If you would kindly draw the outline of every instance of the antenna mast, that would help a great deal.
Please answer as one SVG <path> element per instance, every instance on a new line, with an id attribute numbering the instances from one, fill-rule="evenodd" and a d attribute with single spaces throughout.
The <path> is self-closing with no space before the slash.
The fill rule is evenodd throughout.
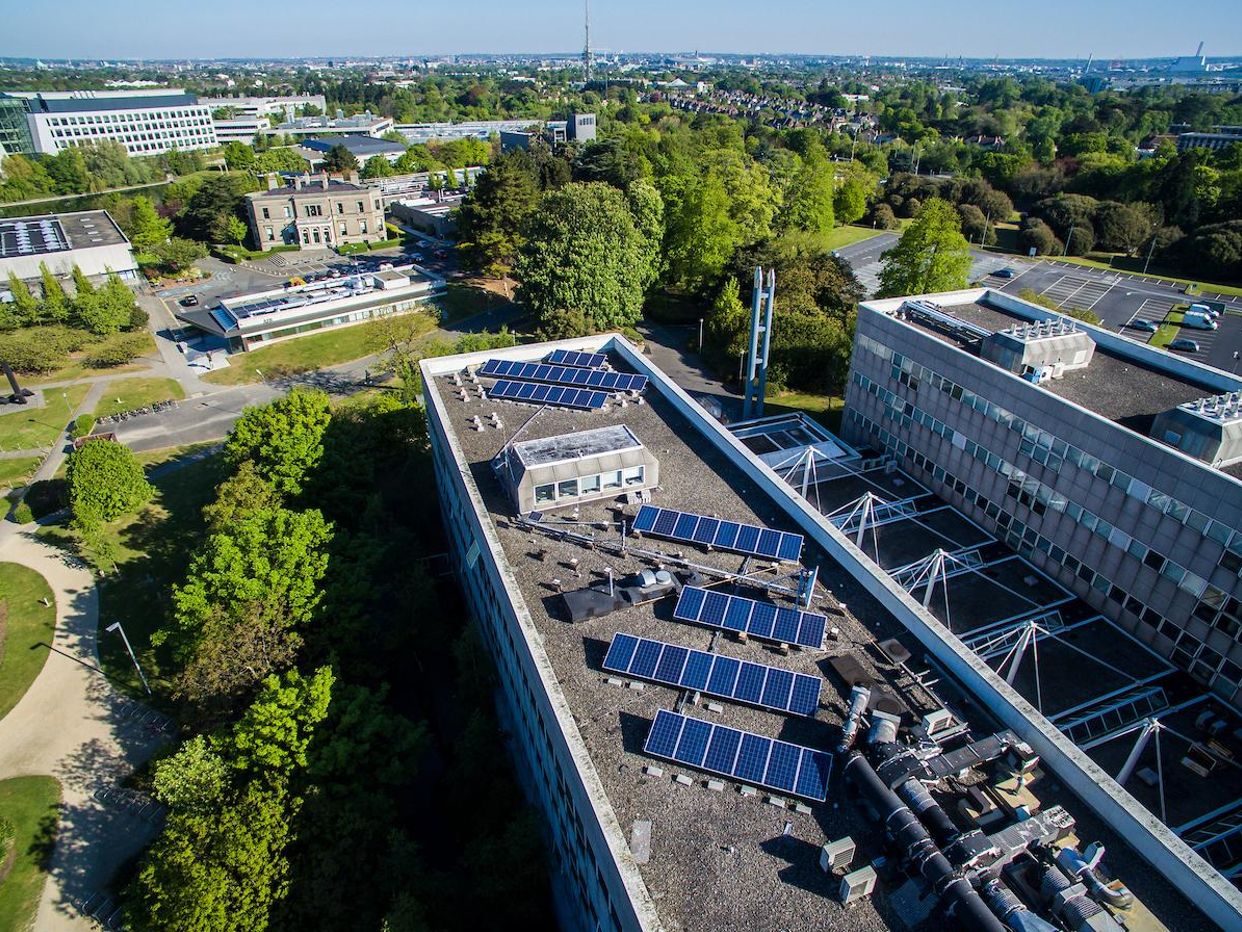
<path id="1" fill-rule="evenodd" d="M 590 83 L 592 76 L 593 59 L 590 42 L 590 33 L 589 0 L 584 0 L 585 36 L 583 56 L 583 60 L 585 77 L 585 83 Z"/>

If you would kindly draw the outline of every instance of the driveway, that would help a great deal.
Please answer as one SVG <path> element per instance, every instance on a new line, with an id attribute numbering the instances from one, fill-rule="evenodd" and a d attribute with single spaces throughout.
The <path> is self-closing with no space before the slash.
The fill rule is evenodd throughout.
<path id="1" fill-rule="evenodd" d="M 48 774 L 60 780 L 62 791 L 59 829 L 35 927 L 40 932 L 82 932 L 95 927 L 79 910 L 89 900 L 105 920 L 116 910 L 102 892 L 118 868 L 140 851 L 156 833 L 158 822 L 148 821 L 155 807 L 149 807 L 145 819 L 116 803 L 103 803 L 99 797 L 115 799 L 117 785 L 169 738 L 167 732 L 140 724 L 140 707 L 116 692 L 99 669 L 96 645 L 99 603 L 92 575 L 78 563 L 36 539 L 33 524 L 22 527 L 0 524 L 0 561 L 19 563 L 41 573 L 53 589 L 57 614 L 56 629 L 44 668 L 18 704 L 0 722 L 0 778 Z"/>

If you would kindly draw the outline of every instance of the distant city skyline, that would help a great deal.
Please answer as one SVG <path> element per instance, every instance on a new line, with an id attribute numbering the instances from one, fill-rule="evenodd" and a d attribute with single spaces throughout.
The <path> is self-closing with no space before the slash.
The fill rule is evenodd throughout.
<path id="1" fill-rule="evenodd" d="M 934 5 L 897 0 L 870 14 L 855 4 L 784 0 L 761 7 L 738 0 L 628 0 L 624 3 L 595 1 L 592 5 L 592 43 L 600 52 L 693 51 L 724 53 L 855 55 L 970 58 L 1094 58 L 1101 60 L 1190 56 L 1202 39 L 1208 56 L 1242 56 L 1242 22 L 1234 0 L 1199 0 L 1174 7 L 1121 0 L 1102 0 L 1090 5 L 1051 0 L 1039 4 L 1007 2 L 983 6 L 963 0 L 944 0 Z M 190 6 L 161 0 L 121 0 L 104 6 L 84 0 L 59 0 L 52 20 L 47 5 L 15 4 L 5 11 L 0 56 L 62 59 L 281 58 L 565 53 L 581 48 L 583 10 L 581 0 L 528 0 L 524 3 L 485 2 L 462 8 L 438 4 L 415 6 L 395 0 L 373 0 L 356 10 L 323 0 L 265 3 L 226 0 Z"/>

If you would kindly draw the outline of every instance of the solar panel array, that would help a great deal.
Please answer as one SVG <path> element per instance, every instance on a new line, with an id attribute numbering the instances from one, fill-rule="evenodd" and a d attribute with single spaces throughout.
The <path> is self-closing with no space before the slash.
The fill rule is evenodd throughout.
<path id="1" fill-rule="evenodd" d="M 832 760 L 827 753 L 692 718 L 661 709 L 657 712 L 644 747 L 646 753 L 725 777 L 818 801 L 826 800 Z"/>
<path id="2" fill-rule="evenodd" d="M 820 614 L 781 607 L 747 598 L 694 587 L 686 587 L 682 591 L 674 612 L 674 618 L 715 628 L 746 634 L 751 637 L 787 644 L 794 644 L 818 650 L 822 648 L 827 618 Z"/>
<path id="3" fill-rule="evenodd" d="M 594 410 L 604 407 L 608 397 L 605 392 L 571 388 L 562 386 L 499 380 L 488 391 L 488 398 L 509 400 L 537 404 L 580 408 Z"/>
<path id="4" fill-rule="evenodd" d="M 568 366 L 562 366 L 497 359 L 489 359 L 476 370 L 478 375 L 490 377 L 567 385 L 583 388 L 601 389 L 607 391 L 626 391 L 641 392 L 646 388 L 647 376 Z"/>
<path id="5" fill-rule="evenodd" d="M 728 521 L 644 504 L 640 509 L 632 525 L 632 530 L 657 536 L 715 547 L 719 549 L 795 562 L 800 559 L 804 541 L 803 535 L 778 531 L 738 522 Z"/>
<path id="6" fill-rule="evenodd" d="M 605 670 L 783 712 L 809 716 L 818 708 L 821 683 L 820 677 L 811 676 L 622 633 L 616 633 L 603 663 Z"/>
<path id="7" fill-rule="evenodd" d="M 22 255 L 35 255 L 66 250 L 70 246 L 58 221 L 48 217 L 37 221 L 17 220 L 0 222 L 0 258 L 6 258 Z"/>
<path id="8" fill-rule="evenodd" d="M 593 369 L 597 369 L 603 366 L 607 358 L 605 354 L 580 352 L 565 350 L 554 350 L 544 359 L 547 364 Z"/>

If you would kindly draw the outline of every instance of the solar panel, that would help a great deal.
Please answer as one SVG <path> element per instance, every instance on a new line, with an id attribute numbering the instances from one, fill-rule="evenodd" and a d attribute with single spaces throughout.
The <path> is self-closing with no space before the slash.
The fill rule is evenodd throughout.
<path id="1" fill-rule="evenodd" d="M 821 684 L 820 678 L 643 638 L 619 632 L 615 635 L 603 662 L 605 670 L 775 710 L 809 717 L 818 709 Z"/>
<path id="2" fill-rule="evenodd" d="M 817 650 L 822 648 L 827 618 L 820 614 L 781 607 L 747 598 L 694 587 L 685 587 L 681 593 L 673 615 L 677 619 L 780 643 L 795 644 Z"/>
<path id="3" fill-rule="evenodd" d="M 606 354 L 579 352 L 564 350 L 554 350 L 545 358 L 545 362 L 554 365 L 597 369 L 603 366 L 607 359 Z"/>
<path id="4" fill-rule="evenodd" d="M 582 388 L 591 388 L 609 391 L 627 391 L 640 392 L 645 389 L 647 382 L 646 376 L 570 366 L 552 365 L 545 363 L 532 363 L 499 359 L 488 359 L 478 369 L 476 374 L 487 377 L 567 385 Z"/>
<path id="5" fill-rule="evenodd" d="M 633 522 L 632 530 L 736 552 L 794 562 L 800 560 L 804 541 L 803 535 L 777 531 L 746 524 L 644 505 Z"/>
<path id="6" fill-rule="evenodd" d="M 816 801 L 826 801 L 832 758 L 827 753 L 677 714 L 662 709 L 657 712 L 644 747 L 645 753 L 712 773 Z"/>
<path id="7" fill-rule="evenodd" d="M 489 398 L 517 401 L 528 403 L 579 408 L 594 410 L 602 408 L 608 399 L 605 392 L 559 386 L 501 380 L 496 382 L 488 391 Z"/>

